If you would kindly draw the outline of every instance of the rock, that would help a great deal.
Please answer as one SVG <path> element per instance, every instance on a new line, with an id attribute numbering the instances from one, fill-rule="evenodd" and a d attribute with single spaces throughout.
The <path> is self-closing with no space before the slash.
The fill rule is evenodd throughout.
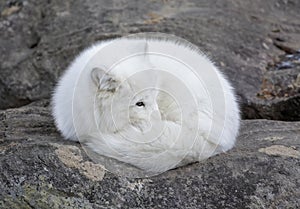
<path id="1" fill-rule="evenodd" d="M 260 113 L 259 112 L 259 117 L 269 119 L 286 120 L 295 121 L 300 119 L 300 88 L 299 84 L 300 78 L 300 52 L 294 52 L 296 53 L 279 56 L 275 63 L 269 65 L 265 73 L 264 74 L 260 92 L 257 93 L 256 104 L 251 105 L 256 107 L 258 109 L 262 109 L 266 110 Z M 271 108 L 266 108 L 267 105 Z"/>
<path id="2" fill-rule="evenodd" d="M 191 0 L 182 2 L 157 0 L 153 1 L 89 1 L 80 0 L 75 2 L 57 0 L 40 2 L 36 0 L 30 1 L 0 1 L 1 14 L 0 21 L 0 57 L 1 61 L 0 66 L 0 109 L 5 109 L 11 107 L 18 107 L 43 98 L 49 98 L 56 81 L 70 62 L 82 49 L 97 41 L 133 33 L 154 31 L 175 34 L 197 45 L 218 63 L 235 87 L 240 99 L 244 118 L 265 118 L 285 120 L 299 120 L 300 116 L 299 110 L 299 91 L 280 99 L 275 98 L 267 99 L 258 96 L 264 83 L 268 65 L 283 54 L 295 52 L 300 41 L 299 31 L 300 27 L 298 23 L 299 17 L 300 1 L 294 0 L 280 2 L 252 0 L 246 0 L 238 3 L 227 0 L 216 2 L 208 0 L 203 1 Z"/>
<path id="3" fill-rule="evenodd" d="M 0 208 L 254 208 L 300 208 L 299 192 L 300 170 L 299 158 L 300 148 L 300 122 L 286 122 L 262 120 L 243 120 L 241 131 L 235 148 L 226 153 L 215 156 L 205 161 L 178 168 L 150 178 L 136 179 L 131 179 L 115 175 L 104 169 L 101 165 L 92 163 L 78 143 L 63 140 L 55 128 L 51 117 L 47 100 L 42 100 L 23 107 L 0 111 L 0 165 L 2 169 L 0 175 Z"/>

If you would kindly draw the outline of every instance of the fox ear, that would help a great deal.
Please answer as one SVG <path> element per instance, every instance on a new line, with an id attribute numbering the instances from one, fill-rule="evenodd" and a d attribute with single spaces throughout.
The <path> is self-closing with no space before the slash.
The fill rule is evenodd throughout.
<path id="1" fill-rule="evenodd" d="M 143 52 L 146 54 L 149 50 L 149 46 L 147 41 L 144 42 L 142 48 L 143 46 Z"/>
<path id="2" fill-rule="evenodd" d="M 148 42 L 145 40 L 141 41 L 134 42 L 129 48 L 128 46 L 128 49 L 129 51 L 133 53 L 142 53 L 146 54 L 149 50 Z"/>
<path id="3" fill-rule="evenodd" d="M 99 90 L 103 91 L 107 91 L 114 92 L 116 89 L 118 85 L 118 83 L 114 76 L 108 73 L 102 69 L 98 68 L 94 68 L 91 73 L 91 78 L 92 80 Z"/>

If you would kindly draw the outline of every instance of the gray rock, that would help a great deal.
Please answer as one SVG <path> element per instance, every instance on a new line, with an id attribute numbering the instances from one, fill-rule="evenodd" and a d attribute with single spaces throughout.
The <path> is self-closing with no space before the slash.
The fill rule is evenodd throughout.
<path id="1" fill-rule="evenodd" d="M 299 162 L 300 154 L 300 122 L 285 122 L 262 120 L 249 120 L 243 121 L 240 135 L 235 148 L 226 153 L 215 156 L 205 161 L 178 168 L 150 178 L 136 179 L 130 179 L 115 175 L 103 169 L 101 165 L 90 162 L 78 143 L 66 141 L 56 132 L 50 114 L 47 100 L 43 100 L 24 107 L 0 111 L 0 168 L 0 208 L 300 208 L 300 202 L 299 196 L 300 190 L 300 166 Z"/>
<path id="2" fill-rule="evenodd" d="M 191 0 L 182 2 L 157 0 L 153 1 L 105 1 L 80 0 L 75 2 L 67 0 L 39 1 L 35 0 L 29 1 L 17 0 L 19 1 L 0 1 L 1 14 L 0 19 L 0 61 L 0 109 L 5 109 L 11 107 L 18 107 L 43 98 L 49 98 L 55 82 L 70 62 L 82 49 L 97 41 L 133 33 L 154 31 L 174 34 L 188 40 L 202 48 L 224 71 L 236 88 L 240 99 L 244 118 L 264 118 L 288 120 L 300 120 L 299 105 L 299 92 L 296 88 L 292 94 L 285 97 L 264 98 L 260 96 L 263 89 L 264 80 L 268 78 L 268 66 L 282 54 L 295 53 L 298 49 L 300 41 L 299 31 L 300 27 L 298 23 L 300 4 L 298 0 L 281 1 L 277 2 L 271 1 L 247 0 L 237 3 L 229 0 L 219 1 L 207 0 L 203 1 Z M 299 69 L 292 69 L 294 77 L 299 74 Z M 277 76 L 277 72 L 273 73 Z"/>

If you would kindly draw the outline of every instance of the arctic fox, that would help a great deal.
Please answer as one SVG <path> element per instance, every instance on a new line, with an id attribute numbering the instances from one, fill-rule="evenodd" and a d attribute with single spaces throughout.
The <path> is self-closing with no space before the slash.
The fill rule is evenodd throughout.
<path id="1" fill-rule="evenodd" d="M 65 138 L 84 143 L 98 154 L 104 155 L 135 166 L 143 170 L 151 172 L 162 172 L 189 163 L 199 161 L 233 148 L 238 133 L 240 121 L 239 109 L 233 89 L 227 79 L 207 57 L 195 46 L 186 42 L 172 39 L 154 37 L 150 38 L 142 37 L 136 38 L 121 38 L 99 42 L 83 51 L 71 64 L 58 82 L 53 95 L 53 114 L 57 127 Z"/>

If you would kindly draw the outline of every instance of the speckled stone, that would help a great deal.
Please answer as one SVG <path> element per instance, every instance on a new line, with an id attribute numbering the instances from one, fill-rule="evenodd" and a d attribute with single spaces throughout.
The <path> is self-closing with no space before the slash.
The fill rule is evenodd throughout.
<path id="1" fill-rule="evenodd" d="M 24 107 L 0 111 L 0 168 L 0 208 L 254 208 L 299 208 L 300 204 L 299 194 L 300 190 L 300 163 L 298 155 L 300 150 L 300 122 L 286 122 L 262 120 L 243 120 L 240 134 L 235 148 L 226 153 L 215 156 L 205 161 L 178 168 L 150 178 L 133 179 L 117 176 L 107 171 L 103 170 L 101 165 L 95 164 L 88 158 L 78 143 L 66 141 L 56 132 L 49 110 L 48 101 L 44 100 Z"/>

